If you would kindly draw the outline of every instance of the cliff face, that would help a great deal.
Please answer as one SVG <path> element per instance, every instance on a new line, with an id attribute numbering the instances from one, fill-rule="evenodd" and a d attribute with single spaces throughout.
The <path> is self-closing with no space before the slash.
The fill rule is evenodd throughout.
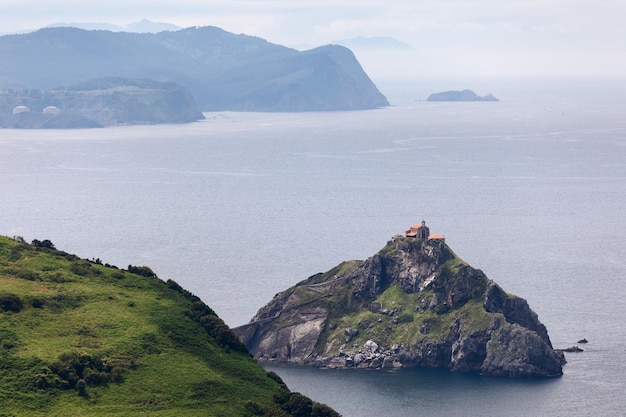
<path id="1" fill-rule="evenodd" d="M 563 355 L 553 349 L 546 329 L 524 299 L 506 293 L 481 271 L 473 268 L 456 256 L 443 240 L 423 240 L 395 236 L 384 248 L 367 260 L 346 262 L 325 273 L 315 275 L 278 295 L 255 315 L 250 323 L 234 330 L 258 360 L 286 362 L 335 368 L 389 368 L 412 367 L 447 368 L 456 371 L 476 371 L 489 375 L 516 376 L 562 376 Z"/>

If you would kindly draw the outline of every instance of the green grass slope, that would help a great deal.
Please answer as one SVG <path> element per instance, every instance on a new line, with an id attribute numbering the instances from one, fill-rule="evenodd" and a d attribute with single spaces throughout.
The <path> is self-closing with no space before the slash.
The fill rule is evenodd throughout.
<path id="1" fill-rule="evenodd" d="M 198 299 L 173 281 L 162 282 L 148 267 L 128 267 L 125 271 L 96 261 L 88 261 L 55 249 L 49 241 L 26 243 L 0 236 L 0 416 L 106 416 L 114 415 L 153 416 L 333 416 L 337 414 L 326 406 L 318 404 L 299 394 L 289 392 L 278 376 L 267 372 L 254 361 L 245 348 L 216 314 Z"/>

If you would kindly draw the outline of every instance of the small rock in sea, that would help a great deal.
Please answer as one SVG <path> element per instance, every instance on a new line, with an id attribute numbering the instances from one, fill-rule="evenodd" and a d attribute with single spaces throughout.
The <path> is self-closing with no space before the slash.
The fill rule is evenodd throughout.
<path id="1" fill-rule="evenodd" d="M 575 346 L 570 347 L 565 349 L 556 349 L 557 351 L 568 352 L 583 352 L 584 350 L 579 347 Z"/>
<path id="2" fill-rule="evenodd" d="M 588 343 L 588 340 L 585 338 L 582 339 L 577 342 L 577 343 L 581 344 L 585 344 Z"/>

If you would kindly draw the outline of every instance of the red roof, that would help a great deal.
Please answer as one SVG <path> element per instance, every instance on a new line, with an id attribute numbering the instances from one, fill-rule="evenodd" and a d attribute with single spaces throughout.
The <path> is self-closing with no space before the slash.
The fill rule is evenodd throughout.
<path id="1" fill-rule="evenodd" d="M 428 239 L 445 239 L 445 236 L 438 234 L 433 234 L 429 236 Z"/>

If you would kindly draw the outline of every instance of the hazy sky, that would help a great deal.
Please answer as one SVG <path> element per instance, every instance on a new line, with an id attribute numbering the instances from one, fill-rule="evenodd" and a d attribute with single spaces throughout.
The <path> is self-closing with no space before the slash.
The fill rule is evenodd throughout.
<path id="1" fill-rule="evenodd" d="M 441 77 L 574 76 L 626 76 L 626 0 L 467 0 L 314 0 L 179 0 L 175 1 L 153 0 L 54 0 L 0 0 L 0 32 L 10 32 L 41 27 L 58 22 L 104 22 L 123 25 L 146 18 L 154 21 L 172 23 L 183 27 L 213 25 L 229 31 L 262 37 L 272 42 L 290 46 L 306 44 L 315 46 L 357 36 L 392 36 L 413 46 L 413 50 L 408 52 L 355 51 L 366 70 L 376 76 L 402 77 L 421 76 Z"/>

